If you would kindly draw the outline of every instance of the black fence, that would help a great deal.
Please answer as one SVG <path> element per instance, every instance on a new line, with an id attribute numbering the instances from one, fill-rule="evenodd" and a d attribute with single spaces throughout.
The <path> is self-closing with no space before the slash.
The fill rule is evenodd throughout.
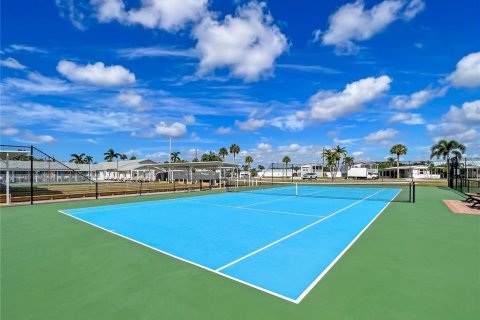
<path id="1" fill-rule="evenodd" d="M 161 193 L 171 193 L 210 190 L 221 187 L 220 181 L 210 176 L 198 175 L 194 177 L 194 182 L 188 183 L 184 177 L 173 175 L 172 181 L 155 181 L 155 179 L 146 179 L 142 176 L 134 179 L 120 179 L 116 180 L 108 179 L 99 179 L 98 172 L 91 171 L 91 164 L 86 163 L 78 164 L 74 162 L 63 162 L 33 146 L 9 145 L 2 144 L 0 147 L 4 158 L 1 162 L 0 177 L 0 203 L 14 204 L 19 203 L 28 203 L 33 204 L 38 202 L 86 198 L 95 199 L 107 197 Z"/>
<path id="2" fill-rule="evenodd" d="M 480 158 L 469 158 L 459 159 L 456 157 L 452 157 L 449 161 L 448 184 L 449 187 L 463 193 L 480 193 Z"/>

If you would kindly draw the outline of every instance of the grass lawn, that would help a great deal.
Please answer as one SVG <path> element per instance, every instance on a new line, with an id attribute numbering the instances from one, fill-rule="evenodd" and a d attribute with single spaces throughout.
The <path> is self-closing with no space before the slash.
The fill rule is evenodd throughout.
<path id="1" fill-rule="evenodd" d="M 417 203 L 392 203 L 300 304 L 294 304 L 172 258 L 65 216 L 56 210 L 63 209 L 157 199 L 190 194 L 135 197 L 57 203 L 1 208 L 1 319 L 314 319 L 480 319 L 480 216 L 452 214 L 441 199 L 459 199 L 459 195 L 444 187 L 417 187 Z"/>

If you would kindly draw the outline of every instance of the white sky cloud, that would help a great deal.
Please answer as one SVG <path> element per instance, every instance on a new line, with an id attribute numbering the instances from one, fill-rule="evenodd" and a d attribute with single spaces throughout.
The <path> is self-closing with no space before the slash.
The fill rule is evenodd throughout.
<path id="1" fill-rule="evenodd" d="M 447 78 L 453 86 L 458 87 L 469 87 L 471 88 L 476 87 L 480 87 L 480 52 L 476 52 L 468 55 L 464 57 L 458 62 L 456 66 L 456 70 Z"/>
<path id="2" fill-rule="evenodd" d="M 446 87 L 436 89 L 425 89 L 414 93 L 408 96 L 406 95 L 402 95 L 396 96 L 392 99 L 391 104 L 393 108 L 400 110 L 405 110 L 416 109 L 420 107 L 431 100 L 435 98 L 444 96 L 449 88 Z"/>
<path id="3" fill-rule="evenodd" d="M 389 122 L 399 122 L 410 125 L 418 125 L 423 124 L 426 122 L 425 121 L 420 114 L 416 113 L 395 113 L 389 120 Z"/>
<path id="4" fill-rule="evenodd" d="M 231 127 L 219 127 L 216 131 L 217 134 L 224 135 L 231 134 L 233 131 Z"/>
<path id="5" fill-rule="evenodd" d="M 186 115 L 182 118 L 182 122 L 185 124 L 192 125 L 190 124 L 195 124 L 196 122 L 196 117 L 193 115 Z"/>
<path id="6" fill-rule="evenodd" d="M 237 120 L 235 121 L 235 125 L 240 129 L 246 131 L 253 131 L 263 127 L 266 125 L 267 121 L 263 119 L 250 118 L 245 121 L 241 121 Z"/>
<path id="7" fill-rule="evenodd" d="M 18 62 L 17 60 L 11 57 L 6 58 L 8 59 L 0 60 L 0 65 L 6 67 L 19 70 L 23 70 L 27 68 L 27 67 Z"/>
<path id="8" fill-rule="evenodd" d="M 396 137 L 398 133 L 398 131 L 390 128 L 388 129 L 382 129 L 378 131 L 374 132 L 370 134 L 365 137 L 366 142 L 370 143 L 379 142 L 383 142 L 385 143 L 392 139 Z"/>
<path id="9" fill-rule="evenodd" d="M 197 20 L 206 14 L 208 0 L 141 0 L 140 7 L 126 10 L 125 3 L 121 0 L 92 0 L 91 2 L 96 12 L 97 19 L 101 22 L 117 21 L 123 24 L 138 24 L 146 28 L 157 29 L 162 29 L 168 31 L 174 31 L 182 29 L 188 24 Z"/>
<path id="10" fill-rule="evenodd" d="M 105 66 L 104 62 L 96 62 L 95 64 L 79 65 L 73 62 L 65 60 L 61 60 L 57 66 L 57 71 L 70 80 L 74 82 L 78 82 L 90 84 L 96 86 L 106 87 L 128 85 L 135 82 L 135 75 L 127 69 L 119 65 Z"/>
<path id="11" fill-rule="evenodd" d="M 17 128 L 11 127 L 9 128 L 2 128 L 0 132 L 1 134 L 7 136 L 16 135 L 20 132 L 19 131 Z"/>
<path id="12" fill-rule="evenodd" d="M 185 124 L 179 122 L 175 122 L 171 124 L 167 124 L 166 122 L 162 121 L 156 125 L 155 128 L 155 134 L 157 134 L 163 136 L 175 138 L 181 137 L 185 135 L 187 131 Z"/>
<path id="13" fill-rule="evenodd" d="M 49 135 L 42 135 L 36 134 L 29 130 L 25 130 L 22 135 L 22 136 L 17 139 L 19 141 L 27 143 L 35 143 L 39 144 L 46 143 L 51 143 L 56 141 L 56 140 L 53 136 Z"/>
<path id="14" fill-rule="evenodd" d="M 23 91 L 27 93 L 41 93 L 46 94 L 53 93 L 59 93 L 68 91 L 72 89 L 70 85 L 63 80 L 57 78 L 47 77 L 39 73 L 35 72 L 27 72 L 27 79 L 13 78 L 6 78 L 3 83 L 9 89 L 14 89 Z"/>
<path id="15" fill-rule="evenodd" d="M 321 35 L 320 30 L 315 30 L 314 34 L 316 41 L 322 40 L 322 44 L 335 46 L 337 54 L 354 54 L 358 52 L 358 48 L 355 42 L 367 40 L 371 38 L 376 34 L 380 32 L 393 22 L 402 17 L 408 20 L 413 18 L 417 14 L 424 8 L 424 3 L 420 0 L 413 0 L 406 5 L 405 1 L 401 0 L 386 0 L 374 6 L 370 9 L 366 9 L 363 0 L 358 0 L 354 2 L 345 4 L 329 17 L 329 29 Z M 406 10 L 401 11 L 406 6 Z"/>
<path id="16" fill-rule="evenodd" d="M 192 33 L 193 37 L 198 40 L 196 49 L 200 57 L 199 74 L 205 75 L 219 68 L 230 68 L 232 76 L 244 79 L 246 81 L 256 81 L 262 76 L 267 75 L 272 71 L 276 58 L 288 49 L 287 39 L 273 23 L 273 19 L 271 15 L 265 12 L 265 3 L 250 2 L 250 3 L 238 8 L 235 16 L 227 15 L 223 21 L 217 21 L 210 15 L 206 16 L 194 29 Z"/>
<path id="17" fill-rule="evenodd" d="M 310 110 L 310 115 L 314 121 L 333 121 L 339 118 L 352 113 L 357 112 L 362 110 L 365 103 L 372 101 L 382 96 L 383 93 L 389 90 L 392 79 L 387 76 L 381 76 L 376 78 L 371 77 L 359 80 L 355 82 L 348 84 L 342 92 L 326 91 L 322 90 L 310 98 L 309 102 Z"/>
<path id="18" fill-rule="evenodd" d="M 142 96 L 138 94 L 131 92 L 124 92 L 126 93 L 122 93 L 117 96 L 118 100 L 125 104 L 126 105 L 137 109 L 141 109 L 144 105 L 144 102 Z"/>
<path id="19" fill-rule="evenodd" d="M 144 47 L 128 48 L 120 49 L 116 52 L 119 56 L 130 59 L 135 59 L 145 57 L 160 57 L 191 58 L 196 57 L 194 50 L 190 49 L 183 49 L 185 50 L 178 49 L 166 48 L 158 46 L 153 46 L 151 47 Z"/>

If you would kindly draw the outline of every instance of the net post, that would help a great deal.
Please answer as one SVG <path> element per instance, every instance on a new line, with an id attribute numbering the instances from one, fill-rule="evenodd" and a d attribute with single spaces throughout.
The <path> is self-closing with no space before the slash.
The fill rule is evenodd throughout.
<path id="1" fill-rule="evenodd" d="M 177 192 L 176 191 L 176 181 L 177 180 L 173 179 L 173 193 Z"/>
<path id="2" fill-rule="evenodd" d="M 95 197 L 98 201 L 99 194 L 98 189 L 98 182 L 95 182 Z"/>
<path id="3" fill-rule="evenodd" d="M 142 195 L 142 191 L 143 181 L 140 181 L 140 186 L 139 195 L 141 196 Z"/>
<path id="4" fill-rule="evenodd" d="M 32 144 L 30 147 L 30 204 L 33 205 L 34 201 L 33 199 L 34 195 L 33 182 L 34 172 L 33 174 L 34 166 L 33 161 L 34 157 L 33 154 L 34 148 Z"/>

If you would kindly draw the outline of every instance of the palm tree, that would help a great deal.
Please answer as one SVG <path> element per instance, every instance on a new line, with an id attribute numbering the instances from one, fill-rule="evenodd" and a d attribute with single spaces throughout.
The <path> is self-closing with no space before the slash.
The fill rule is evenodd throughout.
<path id="1" fill-rule="evenodd" d="M 335 150 L 337 149 L 324 149 L 323 153 L 322 151 L 322 156 L 326 162 L 328 167 L 330 171 L 332 181 L 334 180 L 337 174 L 338 166 L 341 157 L 340 154 Z"/>
<path id="2" fill-rule="evenodd" d="M 93 157 L 91 156 L 85 156 L 84 161 L 84 163 L 88 164 L 89 170 L 89 175 L 87 176 L 91 177 L 91 164 L 93 161 Z"/>
<path id="3" fill-rule="evenodd" d="M 112 162 L 114 160 L 112 159 L 117 159 L 120 155 L 120 154 L 115 152 L 111 147 L 108 151 L 104 153 L 104 160 L 108 162 Z"/>
<path id="4" fill-rule="evenodd" d="M 337 168 L 340 168 L 340 161 L 342 157 L 346 157 L 347 153 L 346 148 L 344 147 L 340 147 L 340 145 L 337 145 L 333 150 L 337 153 L 338 157 L 337 164 Z"/>
<path id="5" fill-rule="evenodd" d="M 249 169 L 251 164 L 251 163 L 255 162 L 254 161 L 252 157 L 250 156 L 246 156 L 245 158 L 245 162 L 248 166 Z"/>
<path id="6" fill-rule="evenodd" d="M 72 163 L 80 164 L 84 163 L 84 159 L 85 153 L 80 153 L 82 154 L 71 154 L 72 159 L 68 162 L 74 162 Z"/>
<path id="7" fill-rule="evenodd" d="M 388 166 L 388 167 L 392 167 L 395 163 L 395 158 L 391 157 L 388 157 L 386 161 Z"/>
<path id="8" fill-rule="evenodd" d="M 180 154 L 180 152 L 172 152 L 171 155 L 171 161 L 175 163 L 176 162 L 180 162 L 181 160 L 179 156 Z"/>
<path id="9" fill-rule="evenodd" d="M 201 160 L 201 161 L 205 162 L 216 161 L 221 161 L 221 159 L 215 152 L 211 151 L 208 152 L 210 153 L 206 153 L 202 155 Z"/>
<path id="10" fill-rule="evenodd" d="M 450 153 L 454 154 L 458 158 L 456 159 L 461 159 L 463 152 L 464 154 L 466 150 L 466 146 L 454 140 L 449 141 L 445 140 L 440 140 L 438 143 L 431 147 L 431 154 L 430 158 L 437 157 L 437 159 L 441 157 L 447 161 L 447 180 L 449 179 L 450 169 L 449 171 L 450 157 Z"/>
<path id="11" fill-rule="evenodd" d="M 120 154 L 119 156 L 120 160 L 127 160 L 128 159 L 127 155 L 123 154 Z"/>
<path id="12" fill-rule="evenodd" d="M 236 144 L 235 143 L 231 145 L 229 151 L 232 155 L 233 154 L 234 161 L 234 165 L 235 165 L 236 153 L 237 155 L 240 151 L 240 147 Z M 237 170 L 238 171 L 238 167 Z M 238 172 L 237 173 L 238 176 Z"/>
<path id="13" fill-rule="evenodd" d="M 407 147 L 405 145 L 401 144 L 396 144 L 390 148 L 390 154 L 395 154 L 397 157 L 397 161 L 396 159 L 397 165 L 397 179 L 400 178 L 400 165 L 399 163 L 401 154 L 402 155 L 406 155 L 408 151 Z"/>
<path id="14" fill-rule="evenodd" d="M 266 168 L 262 165 L 258 165 L 258 170 L 260 171 L 262 171 Z"/>
<path id="15" fill-rule="evenodd" d="M 225 160 L 225 156 L 227 156 L 229 154 L 227 149 L 223 147 L 221 149 L 220 147 L 219 154 L 222 158 L 223 162 Z"/>
<path id="16" fill-rule="evenodd" d="M 130 158 L 130 160 L 135 160 L 138 158 L 134 155 L 133 154 Z"/>
<path id="17" fill-rule="evenodd" d="M 290 157 L 288 156 L 284 156 L 282 160 L 283 163 L 285 163 L 286 175 L 287 177 L 287 171 L 288 163 L 292 162 L 291 161 Z"/>

